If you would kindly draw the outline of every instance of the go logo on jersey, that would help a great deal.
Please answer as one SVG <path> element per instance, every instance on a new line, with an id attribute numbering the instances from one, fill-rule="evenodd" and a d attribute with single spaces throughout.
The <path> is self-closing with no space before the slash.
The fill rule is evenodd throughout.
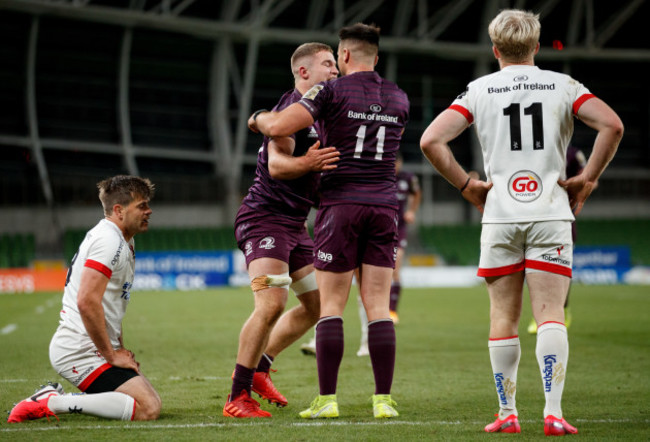
<path id="1" fill-rule="evenodd" d="M 508 190 L 512 198 L 520 202 L 531 202 L 537 199 L 541 194 L 543 188 L 541 178 L 533 172 L 528 170 L 516 172 L 510 179 L 508 185 Z"/>

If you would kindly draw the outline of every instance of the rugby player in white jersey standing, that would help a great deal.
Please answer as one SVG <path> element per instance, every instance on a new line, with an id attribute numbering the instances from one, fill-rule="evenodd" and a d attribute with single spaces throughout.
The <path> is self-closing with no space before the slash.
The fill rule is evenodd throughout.
<path id="1" fill-rule="evenodd" d="M 18 422 L 69 413 L 87 414 L 110 419 L 131 420 L 154 420 L 160 415 L 161 399 L 147 378 L 141 373 L 133 352 L 125 348 L 123 343 L 122 320 L 126 310 L 134 277 L 135 263 L 134 235 L 146 231 L 152 211 L 148 204 L 154 193 L 154 186 L 147 178 L 120 175 L 98 182 L 99 196 L 106 217 L 87 233 L 72 261 L 66 280 L 59 326 L 50 343 L 50 360 L 54 369 L 63 377 L 86 394 L 65 394 L 58 383 L 45 385 L 33 395 L 17 404 L 11 411 L 8 422 Z"/>
<path id="2" fill-rule="evenodd" d="M 581 84 L 567 75 L 539 69 L 534 64 L 534 57 L 539 49 L 540 24 L 538 15 L 520 10 L 503 10 L 491 23 L 488 29 L 500 70 L 469 83 L 467 90 L 433 121 L 421 137 L 421 149 L 432 165 L 474 205 L 483 213 L 480 258 L 478 275 L 485 277 L 491 304 L 490 313 L 489 351 L 500 407 L 496 421 L 484 427 L 487 432 L 520 432 L 515 401 L 517 370 L 521 352 L 518 334 L 524 281 L 529 288 L 533 314 L 538 325 L 536 352 L 545 393 L 544 428 L 546 436 L 578 433 L 562 416 L 561 402 L 568 359 L 568 343 L 563 307 L 571 278 L 572 258 L 571 224 L 614 154 L 623 135 L 623 125 L 616 113 Z M 454 158 L 448 144 L 474 122 L 482 149 L 487 182 L 471 179 Z M 574 116 L 598 132 L 590 158 L 582 173 L 569 179 L 565 177 L 565 155 L 573 132 Z"/>

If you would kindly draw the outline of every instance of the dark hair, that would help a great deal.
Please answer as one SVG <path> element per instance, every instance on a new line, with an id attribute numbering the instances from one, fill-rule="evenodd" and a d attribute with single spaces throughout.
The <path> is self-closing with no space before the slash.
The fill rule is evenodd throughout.
<path id="1" fill-rule="evenodd" d="M 96 183 L 99 190 L 99 197 L 106 215 L 110 215 L 115 204 L 126 206 L 139 197 L 146 199 L 151 199 L 155 192 L 155 188 L 149 179 L 135 176 L 123 175 L 118 175 Z"/>
<path id="2" fill-rule="evenodd" d="M 339 32 L 339 38 L 341 41 L 346 40 L 354 40 L 367 43 L 377 47 L 379 46 L 379 42 L 380 28 L 373 24 L 368 25 L 361 23 L 356 23 L 356 24 L 344 27 Z"/>

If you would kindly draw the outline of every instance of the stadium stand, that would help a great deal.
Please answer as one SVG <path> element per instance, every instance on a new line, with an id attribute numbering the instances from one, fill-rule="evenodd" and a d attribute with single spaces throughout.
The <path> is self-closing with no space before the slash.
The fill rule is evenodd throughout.
<path id="1" fill-rule="evenodd" d="M 2 234 L 0 237 L 0 268 L 21 267 L 28 267 L 33 261 L 35 257 L 35 239 L 33 234 Z"/>

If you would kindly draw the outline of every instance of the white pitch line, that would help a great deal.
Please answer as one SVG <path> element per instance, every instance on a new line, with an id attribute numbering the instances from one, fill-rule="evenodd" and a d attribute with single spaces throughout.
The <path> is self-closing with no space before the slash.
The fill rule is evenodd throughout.
<path id="1" fill-rule="evenodd" d="M 473 422 L 450 421 L 396 421 L 392 420 L 380 422 L 351 422 L 338 420 L 332 421 L 282 423 L 274 422 L 236 423 L 220 423 L 216 422 L 210 423 L 184 424 L 126 424 L 121 426 L 117 425 L 55 426 L 31 428 L 27 427 L 17 428 L 0 428 L 0 433 L 5 432 L 55 431 L 74 430 L 99 430 L 104 431 L 108 430 L 141 429 L 180 429 L 203 428 L 246 427 L 263 426 L 304 427 L 343 426 L 382 426 L 386 425 L 419 426 L 472 425 L 481 426 L 485 422 L 471 421 Z M 650 423 L 649 419 L 636 420 L 630 419 L 575 419 L 576 422 L 587 423 Z M 541 420 L 520 420 L 520 422 L 535 423 Z"/>
<path id="2" fill-rule="evenodd" d="M 8 325 L 1 329 L 0 330 L 0 334 L 5 335 L 9 334 L 16 330 L 19 327 L 15 324 L 8 324 Z"/>

